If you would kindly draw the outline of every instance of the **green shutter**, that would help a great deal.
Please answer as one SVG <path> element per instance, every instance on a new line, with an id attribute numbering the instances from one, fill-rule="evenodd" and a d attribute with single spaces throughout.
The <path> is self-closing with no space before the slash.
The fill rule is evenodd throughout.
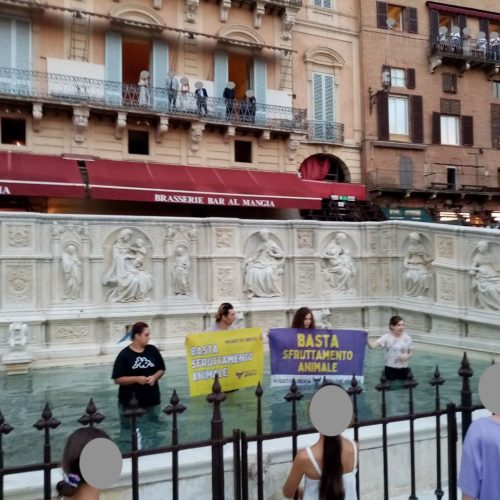
<path id="1" fill-rule="evenodd" d="M 267 72 L 266 60 L 260 57 L 254 57 L 254 87 L 256 103 L 256 110 L 255 119 L 256 123 L 265 123 L 266 119 L 266 106 Z"/>
<path id="2" fill-rule="evenodd" d="M 313 75 L 313 103 L 314 125 L 314 136 L 316 139 L 329 140 L 334 140 L 335 106 L 335 90 L 334 77 L 330 75 L 315 73 Z"/>
<path id="3" fill-rule="evenodd" d="M 217 98 L 216 103 L 216 113 L 218 117 L 225 117 L 226 109 L 223 99 L 223 93 L 228 81 L 228 53 L 221 51 L 216 51 L 214 55 L 214 97 Z"/>
<path id="4" fill-rule="evenodd" d="M 106 90 L 106 102 L 109 104 L 121 105 L 122 101 L 122 38 L 120 33 L 114 32 L 106 32 L 105 37 L 105 68 Z"/>
<path id="5" fill-rule="evenodd" d="M 12 92 L 12 69 L 14 65 L 13 63 L 12 24 L 12 20 L 5 18 L 0 18 L 0 46 L 3 50 L 0 50 L 0 89 L 4 92 Z"/>
<path id="6" fill-rule="evenodd" d="M 168 44 L 162 40 L 153 40 L 152 66 L 151 70 L 152 74 L 151 84 L 153 88 L 153 104 L 156 111 L 164 111 L 167 109 L 167 105 L 166 88 L 165 90 L 168 68 Z"/>
<path id="7" fill-rule="evenodd" d="M 16 70 L 16 79 L 15 86 L 17 94 L 26 95 L 30 95 L 31 91 L 31 77 L 29 72 L 31 68 L 31 26 L 29 21 L 21 20 L 15 20 L 15 45 L 15 56 L 14 63 Z"/>

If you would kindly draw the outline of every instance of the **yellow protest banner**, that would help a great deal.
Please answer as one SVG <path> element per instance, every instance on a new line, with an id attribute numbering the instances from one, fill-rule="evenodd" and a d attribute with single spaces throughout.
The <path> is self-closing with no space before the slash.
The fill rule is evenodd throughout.
<path id="1" fill-rule="evenodd" d="M 186 343 L 189 384 L 191 396 L 211 394 L 215 374 L 218 373 L 222 391 L 227 391 L 245 387 L 255 387 L 263 378 L 263 346 L 260 328 L 247 328 L 243 329 L 188 334 Z"/>

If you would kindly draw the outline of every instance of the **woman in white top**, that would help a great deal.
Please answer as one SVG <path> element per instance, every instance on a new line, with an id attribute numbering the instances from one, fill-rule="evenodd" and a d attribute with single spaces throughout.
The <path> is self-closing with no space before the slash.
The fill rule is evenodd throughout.
<path id="1" fill-rule="evenodd" d="M 357 500 L 356 485 L 357 459 L 357 444 L 353 441 L 340 435 L 334 436 L 325 436 L 320 434 L 319 440 L 312 446 L 298 452 L 295 458 L 289 475 L 283 487 L 283 495 L 287 498 L 293 498 L 298 491 L 298 498 L 305 500 Z M 304 488 L 298 488 L 303 476 L 305 476 Z"/>
<path id="2" fill-rule="evenodd" d="M 413 355 L 414 346 L 411 337 L 404 332 L 405 326 L 404 320 L 399 316 L 394 316 L 390 318 L 389 325 L 390 332 L 383 335 L 377 340 L 368 339 L 368 346 L 371 348 L 384 347 L 385 366 L 384 373 L 388 380 L 406 380 L 409 369 L 408 361 Z"/>

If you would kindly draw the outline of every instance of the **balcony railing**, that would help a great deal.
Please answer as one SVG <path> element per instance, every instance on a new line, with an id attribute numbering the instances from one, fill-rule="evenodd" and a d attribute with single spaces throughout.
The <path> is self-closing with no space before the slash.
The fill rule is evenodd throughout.
<path id="1" fill-rule="evenodd" d="M 433 172 L 427 172 L 420 168 L 415 168 L 410 171 L 393 169 L 376 169 L 369 172 L 367 184 L 370 190 L 421 191 L 463 193 L 484 193 L 484 194 L 500 192 L 500 188 L 495 183 L 496 179 L 485 174 L 477 168 L 461 166 L 457 168 L 457 177 L 455 182 L 451 182 L 448 178 L 448 172 L 437 170 Z"/>
<path id="2" fill-rule="evenodd" d="M 449 36 L 440 36 L 438 40 L 432 44 L 432 54 L 447 57 L 452 59 L 461 60 L 474 61 L 484 63 L 500 64 L 500 45 L 493 46 L 483 39 L 463 39 L 462 37 L 453 39 Z"/>
<path id="3" fill-rule="evenodd" d="M 93 108 L 99 108 L 146 114 L 158 114 L 167 115 L 173 118 L 198 119 L 210 122 L 258 128 L 305 132 L 307 128 L 307 111 L 302 109 L 244 101 L 210 97 L 200 97 L 192 93 L 184 93 L 156 87 L 148 87 L 96 79 L 0 67 L 0 96 L 25 100 L 72 105 L 83 105 Z"/>
<path id="4" fill-rule="evenodd" d="M 340 123 L 324 121 L 308 121 L 308 138 L 313 141 L 331 143 L 338 143 L 340 144 L 344 142 L 344 125 Z"/>

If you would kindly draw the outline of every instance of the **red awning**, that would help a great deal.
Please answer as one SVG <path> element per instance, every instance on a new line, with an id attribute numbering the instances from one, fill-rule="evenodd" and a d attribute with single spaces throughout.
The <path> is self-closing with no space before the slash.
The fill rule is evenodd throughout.
<path id="1" fill-rule="evenodd" d="M 0 153 L 0 195 L 24 196 L 59 197 L 68 198 L 83 198 L 85 194 L 85 185 L 75 160 L 66 160 L 60 157 L 36 155 L 6 151 Z"/>
<path id="2" fill-rule="evenodd" d="M 196 204 L 219 206 L 261 207 L 274 208 L 320 208 L 322 198 L 335 194 L 356 196 L 357 200 L 366 198 L 365 186 L 361 185 L 306 181 L 294 174 L 263 172 L 244 170 L 144 163 L 97 160 L 87 164 L 87 168 L 92 198 L 167 203 Z"/>
<path id="3" fill-rule="evenodd" d="M 433 9 L 445 13 L 449 13 L 459 15 L 463 15 L 468 17 L 489 19 L 493 21 L 500 22 L 500 14 L 495 12 L 490 12 L 473 8 L 463 7 L 453 5 L 443 4 L 436 2 L 428 1 L 426 5 L 427 5 L 429 9 Z"/>

